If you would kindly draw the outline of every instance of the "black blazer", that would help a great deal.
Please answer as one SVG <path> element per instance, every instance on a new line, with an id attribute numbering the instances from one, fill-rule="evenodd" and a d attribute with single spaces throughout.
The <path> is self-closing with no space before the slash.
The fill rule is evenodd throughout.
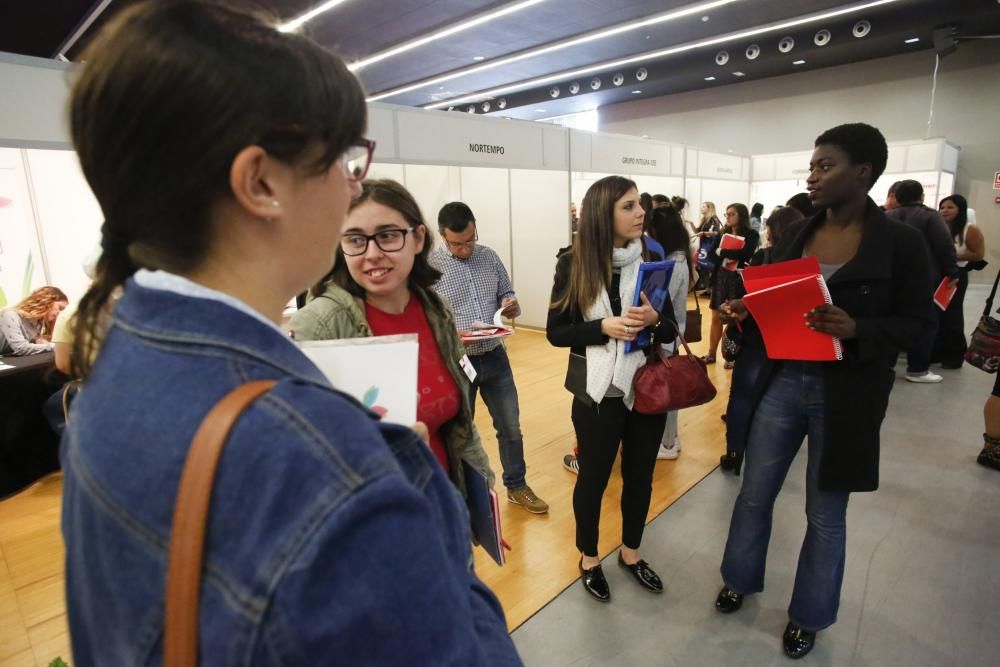
<path id="1" fill-rule="evenodd" d="M 857 338 L 843 342 L 844 360 L 839 362 L 823 362 L 825 395 L 824 452 L 820 467 L 820 489 L 830 491 L 874 491 L 879 485 L 879 433 L 895 376 L 893 367 L 897 351 L 911 347 L 931 323 L 933 314 L 928 296 L 932 290 L 932 273 L 928 251 L 922 235 L 910 226 L 889 219 L 870 198 L 866 210 L 861 242 L 856 256 L 827 281 L 833 303 L 847 312 L 857 323 Z M 808 220 L 794 225 L 784 233 L 785 240 L 772 254 L 773 263 L 800 258 L 808 240 L 825 219 L 825 210 Z M 765 359 L 755 386 L 754 409 L 758 405 L 780 362 Z M 762 344 L 755 340 L 745 344 Z"/>

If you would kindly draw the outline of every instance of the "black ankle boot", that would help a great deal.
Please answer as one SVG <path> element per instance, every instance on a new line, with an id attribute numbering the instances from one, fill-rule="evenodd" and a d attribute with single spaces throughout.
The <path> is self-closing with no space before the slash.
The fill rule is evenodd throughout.
<path id="1" fill-rule="evenodd" d="M 737 611 L 741 608 L 743 602 L 744 596 L 734 591 L 726 585 L 719 593 L 715 602 L 716 609 L 721 613 L 728 614 Z"/>
<path id="2" fill-rule="evenodd" d="M 813 648 L 815 641 L 816 633 L 803 630 L 791 622 L 789 622 L 786 627 L 783 637 L 783 645 L 784 653 L 789 657 L 793 659 L 800 659 L 809 653 Z"/>
<path id="3" fill-rule="evenodd" d="M 984 434 L 984 446 L 977 459 L 977 463 L 989 468 L 1000 470 L 1000 438 L 994 438 Z"/>

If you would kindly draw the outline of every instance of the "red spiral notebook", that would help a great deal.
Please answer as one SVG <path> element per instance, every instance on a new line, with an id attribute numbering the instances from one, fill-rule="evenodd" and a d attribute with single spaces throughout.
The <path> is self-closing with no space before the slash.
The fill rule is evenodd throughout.
<path id="1" fill-rule="evenodd" d="M 935 292 L 933 296 L 934 303 L 939 309 L 943 311 L 947 310 L 958 289 L 958 285 L 957 281 L 953 282 L 950 278 L 946 276 L 942 280 Z"/>
<path id="2" fill-rule="evenodd" d="M 738 250 L 745 247 L 745 238 L 737 235 L 727 233 L 723 235 L 720 246 L 720 250 Z M 727 259 L 722 260 L 722 268 L 728 271 L 736 271 L 738 264 L 737 260 Z"/>
<path id="3" fill-rule="evenodd" d="M 843 359 L 842 343 L 838 338 L 811 329 L 806 325 L 805 314 L 820 305 L 832 303 L 828 288 L 820 272 L 818 261 L 812 257 L 759 267 L 749 267 L 743 271 L 744 285 L 749 293 L 742 299 L 761 331 L 768 358 L 813 361 L 835 361 Z"/>

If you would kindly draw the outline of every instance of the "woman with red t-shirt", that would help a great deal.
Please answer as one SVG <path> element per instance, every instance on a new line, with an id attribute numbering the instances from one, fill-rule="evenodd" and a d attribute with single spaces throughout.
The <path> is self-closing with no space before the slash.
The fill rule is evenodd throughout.
<path id="1" fill-rule="evenodd" d="M 465 355 L 452 314 L 445 302 L 430 288 L 441 276 L 427 261 L 433 241 L 416 202 L 403 186 L 392 180 L 364 181 L 361 195 L 351 203 L 334 266 L 330 273 L 312 290 L 312 300 L 294 315 L 289 325 L 298 341 L 416 333 L 419 341 L 417 419 L 428 427 L 430 447 L 461 493 L 466 494 L 461 463 L 463 459 L 486 476 L 492 486 L 494 478 L 473 421 L 468 389 L 469 380 L 461 363 Z"/>

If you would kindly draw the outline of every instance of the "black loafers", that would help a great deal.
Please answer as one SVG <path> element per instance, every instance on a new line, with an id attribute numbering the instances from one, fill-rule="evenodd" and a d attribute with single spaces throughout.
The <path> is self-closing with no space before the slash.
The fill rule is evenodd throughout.
<path id="1" fill-rule="evenodd" d="M 641 586 L 651 592 L 658 593 L 662 593 L 663 589 L 663 585 L 657 574 L 648 565 L 645 561 L 640 559 L 637 563 L 630 565 L 625 562 L 619 551 L 618 560 L 619 565 L 627 569 Z"/>
<path id="2" fill-rule="evenodd" d="M 718 612 L 726 614 L 740 610 L 743 602 L 744 596 L 737 593 L 726 585 L 719 593 L 715 602 L 715 606 Z"/>
<path id="3" fill-rule="evenodd" d="M 608 602 L 610 599 L 610 590 L 607 581 L 604 576 L 601 565 L 599 564 L 590 569 L 584 569 L 582 565 L 582 557 L 579 566 L 581 574 L 581 581 L 586 591 L 594 598 L 602 602 Z"/>
<path id="4" fill-rule="evenodd" d="M 816 633 L 803 630 L 791 622 L 789 622 L 786 627 L 783 637 L 783 645 L 784 653 L 790 658 L 795 659 L 799 659 L 805 656 L 812 650 L 815 642 Z"/>

